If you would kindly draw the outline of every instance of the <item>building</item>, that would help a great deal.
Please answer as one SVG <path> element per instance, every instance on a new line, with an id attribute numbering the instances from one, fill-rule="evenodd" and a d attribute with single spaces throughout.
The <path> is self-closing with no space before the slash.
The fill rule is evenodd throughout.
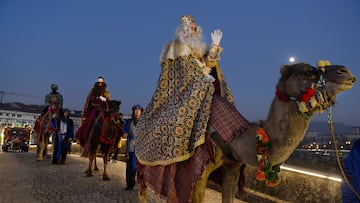
<path id="1" fill-rule="evenodd" d="M 4 104 L 0 104 L 0 144 L 1 144 L 4 136 L 3 134 L 5 127 L 29 127 L 33 130 L 35 123 L 36 119 L 38 118 L 43 111 L 45 107 L 42 105 L 27 105 L 20 103 L 6 103 Z M 74 121 L 75 131 L 79 127 L 81 118 L 81 111 L 71 111 L 71 117 Z M 31 139 L 30 144 L 36 144 L 36 135 L 32 130 L 31 135 Z"/>
<path id="2" fill-rule="evenodd" d="M 0 103 L 0 146 L 4 137 L 3 132 L 6 127 L 29 127 L 33 130 L 35 123 L 36 120 L 44 110 L 45 106 L 43 105 L 27 105 L 20 103 L 12 102 L 14 103 L 3 103 L 5 104 Z M 71 118 L 73 119 L 74 123 L 75 132 L 79 128 L 81 120 L 81 115 L 82 111 L 70 110 L 71 114 Z M 31 133 L 31 139 L 30 144 L 36 144 L 36 133 L 33 131 Z M 123 119 L 129 119 L 132 117 L 129 115 L 123 115 Z"/>

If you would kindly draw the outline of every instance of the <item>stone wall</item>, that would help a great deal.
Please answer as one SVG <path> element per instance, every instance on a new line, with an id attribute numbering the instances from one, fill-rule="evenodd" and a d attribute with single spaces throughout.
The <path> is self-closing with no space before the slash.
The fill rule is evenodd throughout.
<path id="1" fill-rule="evenodd" d="M 266 203 L 269 202 L 286 202 L 313 203 L 317 202 L 321 203 L 325 202 L 330 203 L 341 202 L 340 182 L 336 181 L 289 171 L 282 169 L 279 174 L 281 181 L 277 187 L 267 187 L 265 182 L 260 182 L 255 179 L 256 168 L 246 168 L 246 172 L 245 193 L 243 199 L 244 201 L 253 203 L 256 202 Z"/>

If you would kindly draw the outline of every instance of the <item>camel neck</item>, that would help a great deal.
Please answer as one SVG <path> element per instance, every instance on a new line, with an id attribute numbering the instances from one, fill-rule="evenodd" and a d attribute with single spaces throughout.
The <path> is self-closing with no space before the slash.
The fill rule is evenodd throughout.
<path id="1" fill-rule="evenodd" d="M 273 164 L 278 164 L 286 160 L 291 154 L 293 150 L 297 147 L 299 143 L 303 138 L 310 122 L 310 119 L 304 118 L 298 110 L 296 103 L 292 102 L 284 102 L 278 99 L 279 98 L 274 98 L 269 112 L 268 117 L 264 125 L 264 129 L 267 133 L 271 141 L 272 140 L 276 139 L 276 142 L 272 142 L 273 144 L 270 159 Z"/>
<path id="2" fill-rule="evenodd" d="M 304 133 L 307 127 L 310 122 L 310 117 L 306 118 L 299 112 L 298 107 L 296 102 L 284 102 L 279 99 L 275 96 L 272 103 L 266 120 L 264 126 L 264 128 L 272 131 L 276 131 L 276 133 L 282 133 L 285 129 L 287 133 Z"/>

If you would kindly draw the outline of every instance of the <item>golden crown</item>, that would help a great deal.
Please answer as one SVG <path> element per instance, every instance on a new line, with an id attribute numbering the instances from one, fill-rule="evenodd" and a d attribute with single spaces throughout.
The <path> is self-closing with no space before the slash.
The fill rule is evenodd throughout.
<path id="1" fill-rule="evenodd" d="M 190 14 L 188 15 L 186 15 L 182 16 L 180 20 L 181 24 L 187 24 L 195 22 L 195 21 L 194 17 Z"/>

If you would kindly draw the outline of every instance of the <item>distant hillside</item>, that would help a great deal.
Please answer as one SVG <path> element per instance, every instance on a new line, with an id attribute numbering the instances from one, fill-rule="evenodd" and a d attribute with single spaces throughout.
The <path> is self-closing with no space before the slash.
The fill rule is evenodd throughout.
<path id="1" fill-rule="evenodd" d="M 321 135 L 325 134 L 329 134 L 330 132 L 328 124 L 328 122 L 324 121 L 312 121 L 309 126 L 308 130 L 311 131 L 319 131 Z M 353 126 L 348 125 L 341 123 L 334 122 L 333 125 L 335 134 L 350 134 Z"/>
<path id="2" fill-rule="evenodd" d="M 34 113 L 40 113 L 43 111 L 44 107 L 43 105 L 28 105 L 20 103 L 14 102 L 10 103 L 6 103 L 0 104 L 0 109 L 3 110 L 7 110 L 20 111 Z M 310 125 L 309 126 L 308 131 L 316 131 L 320 132 L 320 135 L 329 134 L 330 132 L 327 121 L 311 121 Z M 333 124 L 335 133 L 338 134 L 350 134 L 353 126 L 347 125 L 342 123 L 334 122 Z M 81 117 L 81 111 L 76 111 L 72 110 L 72 116 L 75 117 Z"/>
<path id="3" fill-rule="evenodd" d="M 12 102 L 10 103 L 0 103 L 0 109 L 3 110 L 17 111 L 33 113 L 42 113 L 45 107 L 44 105 L 30 105 L 16 102 Z M 81 117 L 81 111 L 73 110 L 71 110 L 71 116 L 74 117 Z"/>
<path id="4" fill-rule="evenodd" d="M 41 113 L 43 110 L 45 106 L 43 105 L 29 105 L 21 103 L 16 102 L 13 102 L 9 103 L 0 103 L 0 109 L 4 110 L 19 111 L 27 112 L 32 113 Z"/>

